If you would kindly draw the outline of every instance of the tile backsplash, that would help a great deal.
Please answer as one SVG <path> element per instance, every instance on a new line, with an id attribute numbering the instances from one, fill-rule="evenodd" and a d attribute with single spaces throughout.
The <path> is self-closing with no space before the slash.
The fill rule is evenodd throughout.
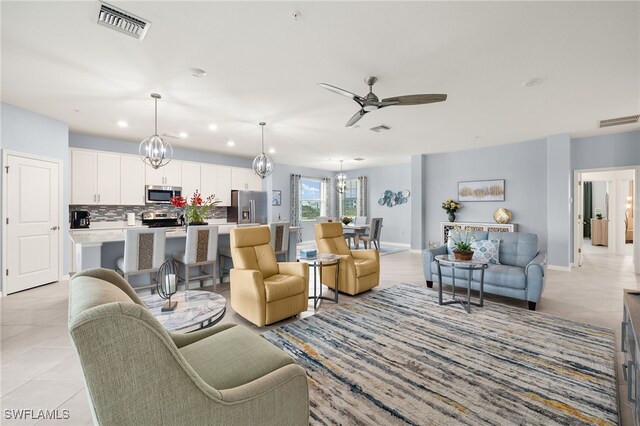
<path id="1" fill-rule="evenodd" d="M 83 205 L 69 205 L 69 211 L 86 210 L 90 212 L 92 222 L 112 222 L 126 220 L 126 213 L 135 213 L 136 219 L 141 221 L 141 214 L 148 211 L 161 212 L 177 212 L 181 214 L 181 209 L 168 205 L 138 206 L 91 205 L 93 206 Z M 227 215 L 227 207 L 211 207 L 207 213 L 206 219 L 226 219 Z"/>

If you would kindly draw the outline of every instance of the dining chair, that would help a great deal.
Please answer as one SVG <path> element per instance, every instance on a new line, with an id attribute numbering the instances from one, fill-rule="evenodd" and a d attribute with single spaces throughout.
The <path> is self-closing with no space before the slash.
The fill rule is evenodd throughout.
<path id="1" fill-rule="evenodd" d="M 289 244 L 290 224 L 285 222 L 276 222 L 274 223 L 270 223 L 269 225 L 271 237 L 270 243 L 274 250 L 277 259 L 280 254 L 284 257 L 284 261 L 287 262 L 289 258 Z"/>
<path id="2" fill-rule="evenodd" d="M 354 223 L 354 225 L 359 226 L 366 225 L 368 217 L 364 216 L 356 216 Z"/>
<path id="3" fill-rule="evenodd" d="M 368 248 L 371 243 L 375 246 L 378 251 L 380 250 L 380 239 L 382 224 L 382 218 L 372 218 L 370 223 L 369 234 L 361 235 L 359 237 L 360 240 L 364 242 L 365 248 Z"/>
<path id="4" fill-rule="evenodd" d="M 174 253 L 172 257 L 179 264 L 184 267 L 184 279 L 185 290 L 189 290 L 189 283 L 193 280 L 199 280 L 202 288 L 204 280 L 211 279 L 213 282 L 213 288 L 215 293 L 216 283 L 216 264 L 218 252 L 218 225 L 189 225 L 187 231 L 185 251 Z M 191 276 L 190 271 L 192 267 L 199 267 L 198 276 Z M 206 271 L 206 266 L 211 266 L 211 273 Z"/>
<path id="5" fill-rule="evenodd" d="M 318 216 L 316 219 L 316 223 L 324 223 L 337 222 L 338 220 L 337 218 L 333 217 L 322 216 Z"/>
<path id="6" fill-rule="evenodd" d="M 124 257 L 116 259 L 116 271 L 123 276 L 127 282 L 131 275 L 150 274 L 150 283 L 140 286 L 135 287 L 136 290 L 151 288 L 153 293 L 156 285 L 156 279 L 155 275 L 165 260 L 166 240 L 166 231 L 163 227 L 159 229 L 139 228 L 137 229 L 125 229 Z"/>

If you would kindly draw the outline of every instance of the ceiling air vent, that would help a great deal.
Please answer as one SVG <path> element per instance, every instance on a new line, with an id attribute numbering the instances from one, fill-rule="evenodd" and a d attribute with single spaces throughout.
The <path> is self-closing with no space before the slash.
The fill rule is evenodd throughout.
<path id="1" fill-rule="evenodd" d="M 388 126 L 383 124 L 369 129 L 372 131 L 377 132 L 379 132 L 377 133 L 387 131 L 391 129 L 392 128 Z"/>
<path id="2" fill-rule="evenodd" d="M 600 128 L 628 124 L 638 123 L 640 115 L 635 115 L 631 116 L 621 117 L 610 119 L 600 121 Z"/>
<path id="3" fill-rule="evenodd" d="M 143 40 L 151 24 L 150 22 L 113 6 L 104 3 L 100 3 L 100 10 L 99 10 L 97 23 L 133 37 L 140 40 Z"/>
<path id="4" fill-rule="evenodd" d="M 352 160 L 357 161 L 364 161 L 364 158 L 360 157 L 356 157 L 358 158 L 355 158 Z"/>

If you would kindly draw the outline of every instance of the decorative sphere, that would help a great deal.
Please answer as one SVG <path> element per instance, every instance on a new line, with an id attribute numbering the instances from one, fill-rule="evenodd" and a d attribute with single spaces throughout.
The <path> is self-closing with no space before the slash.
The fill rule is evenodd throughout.
<path id="1" fill-rule="evenodd" d="M 342 194 L 346 191 L 347 183 L 347 176 L 343 173 L 342 172 L 340 173 L 334 177 L 334 187 L 338 193 Z"/>
<path id="2" fill-rule="evenodd" d="M 156 134 L 142 141 L 139 147 L 139 153 L 143 161 L 155 169 L 157 169 L 167 164 L 171 159 L 173 155 L 173 151 L 171 145 Z"/>
<path id="3" fill-rule="evenodd" d="M 496 223 L 503 224 L 509 223 L 509 222 L 512 218 L 512 214 L 508 209 L 504 208 L 499 208 L 494 212 L 493 217 L 496 222 Z"/>
<path id="4" fill-rule="evenodd" d="M 272 173 L 273 169 L 273 160 L 268 156 L 264 153 L 259 154 L 261 155 L 256 156 L 253 162 L 253 169 L 258 176 L 263 179 Z"/>

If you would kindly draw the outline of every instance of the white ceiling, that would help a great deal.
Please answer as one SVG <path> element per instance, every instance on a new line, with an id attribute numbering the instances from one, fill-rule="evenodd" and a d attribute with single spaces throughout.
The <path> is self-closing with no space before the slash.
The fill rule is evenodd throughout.
<path id="1" fill-rule="evenodd" d="M 406 161 L 411 154 L 440 152 L 523 141 L 569 131 L 575 135 L 598 134 L 598 120 L 640 113 L 640 2 L 375 2 L 111 2 L 117 6 L 153 22 L 145 40 L 141 42 L 96 24 L 98 2 L 1 2 L 2 101 L 67 122 L 74 132 L 138 141 L 153 133 L 153 104 L 149 94 L 156 91 L 164 96 L 159 105 L 159 133 L 189 132 L 186 139 L 168 139 L 176 146 L 248 157 L 257 155 L 260 144 L 259 121 L 266 120 L 265 145 L 277 149 L 273 157 L 278 162 L 335 170 L 342 157 L 348 169 Z M 366 115 L 355 129 L 343 126 L 357 110 L 355 102 L 315 86 L 321 81 L 364 95 L 367 89 L 363 80 L 369 74 L 380 78 L 373 91 L 381 98 L 416 93 L 448 93 L 445 103 L 416 106 L 391 107 Z M 374 133 L 368 129 L 383 123 L 393 127 L 388 133 Z M 195 66 L 209 72 L 205 78 L 194 78 L 189 70 Z M 525 88 L 522 83 L 533 78 L 544 78 L 543 84 Z M 639 128 L 629 124 L 609 130 L 616 132 Z M 127 120 L 129 128 L 116 127 L 117 120 Z M 291 15 L 295 9 L 303 14 L 297 21 Z M 237 142 L 233 148 L 226 146 L 227 137 Z M 220 128 L 213 133 L 207 125 L 215 123 Z M 365 157 L 363 163 L 348 160 L 355 157 Z"/>

